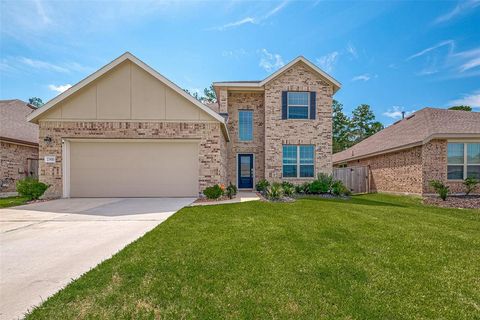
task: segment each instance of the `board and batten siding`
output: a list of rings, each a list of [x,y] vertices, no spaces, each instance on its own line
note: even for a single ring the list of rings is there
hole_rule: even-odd
[[[84,88],[62,101],[54,108],[46,113],[41,120],[136,120],[193,121],[216,121],[213,117],[202,110],[138,66],[129,61],[125,61]]]

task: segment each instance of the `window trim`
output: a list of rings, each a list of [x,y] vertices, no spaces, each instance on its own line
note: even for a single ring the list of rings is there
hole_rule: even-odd
[[[468,149],[467,145],[470,144],[475,144],[480,143],[480,140],[467,140],[469,141],[461,140],[447,140],[447,154],[446,175],[447,181],[453,181],[451,182],[460,181],[464,181],[464,179],[466,179],[468,172],[468,166],[480,166],[480,164],[468,164]],[[463,144],[463,164],[450,164],[448,160],[448,144]],[[462,166],[463,168],[463,178],[461,179],[449,179],[448,176],[448,167],[450,166]]]
[[[309,120],[310,118],[310,91],[287,91],[287,120]],[[306,93],[308,99],[306,107],[307,109],[307,118],[290,118],[290,106],[295,107],[305,107],[305,105],[296,105],[294,104],[290,105],[289,102],[289,97],[290,93]]]
[[[239,109],[238,112],[238,141],[241,142],[252,142],[254,139],[254,110],[250,109]],[[240,133],[240,113],[242,112],[247,112],[251,113],[252,116],[251,120],[251,129],[252,127],[251,133],[252,131],[251,139],[247,140],[242,139]]]
[[[282,179],[294,179],[309,180],[313,178],[315,178],[316,167],[315,163],[316,149],[314,144],[282,144]],[[284,165],[283,160],[284,156],[283,155],[283,147],[286,146],[295,146],[296,148],[296,163],[294,164],[286,164],[289,165],[295,165],[296,167],[296,171],[297,175],[294,177],[285,177],[283,174],[284,170],[283,169]],[[310,164],[304,164],[306,163],[301,164],[300,155],[300,147],[303,146],[309,146],[313,147],[313,156],[312,163]],[[300,169],[301,165],[312,165],[313,167],[313,176],[311,177],[301,177],[300,174]]]

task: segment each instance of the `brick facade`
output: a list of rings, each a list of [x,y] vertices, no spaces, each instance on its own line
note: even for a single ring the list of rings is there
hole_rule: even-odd
[[[420,146],[396,152],[384,154],[353,161],[347,163],[348,166],[368,166],[370,171],[370,188],[372,192],[387,192],[398,193],[421,194],[422,190],[423,177],[422,170],[422,147]]]
[[[263,92],[228,92],[228,113],[229,115],[227,125],[231,140],[228,144],[228,160],[227,164],[228,170],[228,181],[233,184],[237,184],[237,154],[242,153],[250,153],[254,154],[254,177],[254,184],[261,179],[265,178],[264,146],[265,144],[265,123],[264,97]],[[239,141],[239,133],[238,118],[239,110],[253,110],[253,141]]]
[[[443,181],[450,188],[450,193],[463,193],[465,190],[462,181],[447,181],[447,140],[434,139],[423,145],[399,151],[347,162],[347,166],[369,166],[370,172],[370,183],[371,191],[378,192],[402,193],[422,195],[436,193],[428,183],[432,180],[438,180]]]
[[[315,146],[315,175],[320,172],[331,174],[332,170],[332,106],[333,86],[313,71],[303,63],[298,63],[265,85],[265,176],[267,180],[282,180],[282,144],[306,144]],[[316,120],[282,120],[282,105],[281,101],[282,91],[316,91]],[[287,179],[294,183],[301,183],[306,179]]]
[[[1,189],[2,192],[14,192],[16,189],[16,181],[25,178],[28,174],[28,159],[38,159],[38,147],[1,141],[0,144],[0,179],[12,178],[15,181],[7,183],[9,184]]]
[[[436,192],[429,186],[429,181],[434,180],[439,180],[445,182],[447,186],[449,186],[451,193],[461,193],[465,191],[462,181],[451,181],[447,180],[447,140],[440,140],[432,140],[423,146],[423,192],[428,194]]]
[[[40,180],[50,185],[44,197],[62,197],[62,138],[96,138],[113,139],[117,138],[130,139],[200,139],[199,159],[200,163],[199,176],[199,191],[206,187],[218,183],[226,183],[226,142],[222,132],[220,123],[182,122],[94,122],[43,121],[39,122],[40,136],[39,154],[41,159],[46,155],[56,155],[56,164],[50,164],[40,161],[39,168]],[[43,142],[46,136],[53,138],[50,143]]]

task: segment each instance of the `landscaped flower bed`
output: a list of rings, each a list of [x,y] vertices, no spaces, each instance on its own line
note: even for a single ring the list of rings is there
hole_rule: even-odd
[[[258,182],[255,189],[262,195],[265,200],[277,202],[293,202],[296,198],[303,197],[341,198],[346,198],[351,194],[350,190],[344,186],[342,182],[334,179],[331,175],[319,174],[316,179],[310,182],[306,182],[300,185],[295,185],[287,181],[270,183],[270,182],[264,179]]]
[[[434,196],[425,197],[423,201],[425,204],[438,206],[442,207],[453,208],[469,208],[480,209],[480,195],[470,195],[466,196],[464,195],[458,196],[450,196],[445,199],[447,200],[442,200],[440,197]]]

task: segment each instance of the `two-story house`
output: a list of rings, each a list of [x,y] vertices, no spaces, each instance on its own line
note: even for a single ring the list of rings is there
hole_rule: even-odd
[[[298,57],[262,81],[215,82],[214,86],[219,102],[213,106],[204,105],[166,78],[131,54],[127,52],[55,98],[29,116],[29,121],[40,124],[40,179],[51,185],[45,196],[52,197],[134,197],[197,196],[205,187],[218,183],[233,183],[242,189],[252,189],[258,179],[287,180],[297,183],[314,178],[318,172],[331,173],[332,117],[332,96],[341,87],[337,81],[303,57]]]

